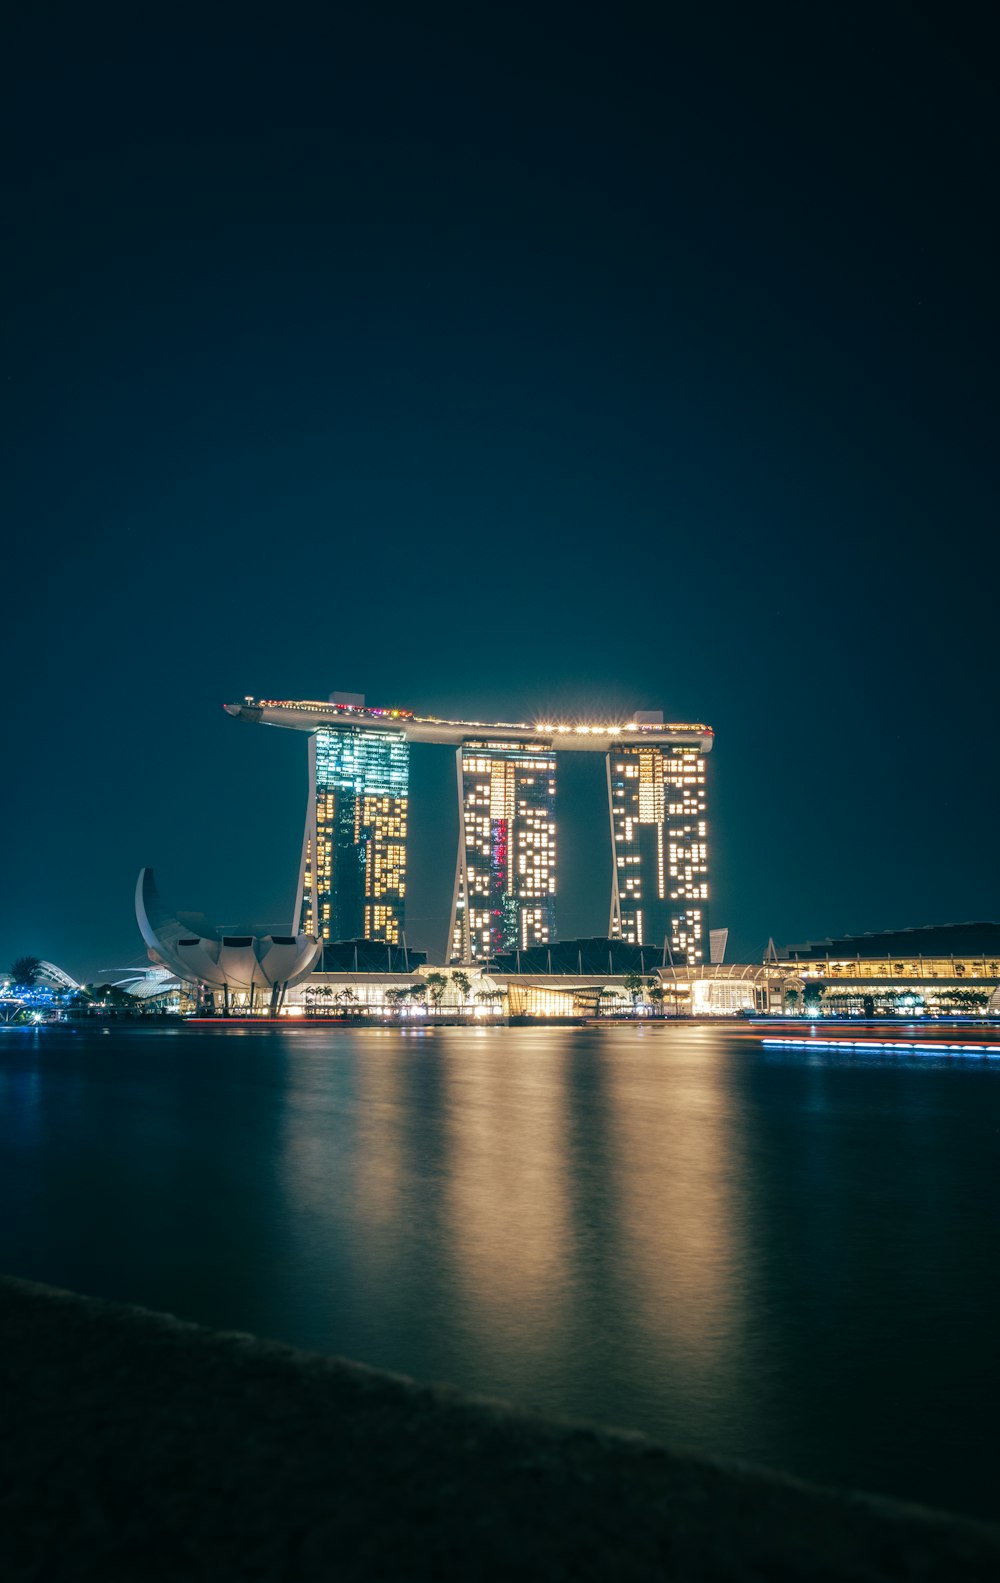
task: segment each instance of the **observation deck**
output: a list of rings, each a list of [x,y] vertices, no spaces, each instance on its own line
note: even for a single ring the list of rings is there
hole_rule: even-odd
[[[239,702],[223,705],[228,714],[251,723],[312,733],[321,728],[358,729],[399,733],[407,742],[452,745],[474,742],[502,745],[529,744],[539,748],[572,751],[608,752],[617,745],[688,746],[706,755],[712,748],[714,733],[706,724],[665,722],[657,718],[630,717],[622,721],[585,722],[548,720],[531,723],[460,721],[418,716],[407,710],[314,701],[265,700],[248,697]]]

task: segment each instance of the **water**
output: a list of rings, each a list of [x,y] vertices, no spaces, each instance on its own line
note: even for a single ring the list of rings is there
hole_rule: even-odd
[[[542,1409],[642,1429],[681,1447],[764,1463],[805,1476],[1000,1519],[996,1458],[1000,1389],[996,1355],[1000,1301],[1000,1061],[774,1052],[730,1029],[622,1025],[600,1029],[280,1030],[133,1028],[9,1031],[0,1036],[0,1269],[277,1338]]]

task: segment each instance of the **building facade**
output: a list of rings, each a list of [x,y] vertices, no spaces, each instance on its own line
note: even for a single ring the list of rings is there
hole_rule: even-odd
[[[463,963],[486,959],[499,952],[549,943],[555,936],[556,836],[554,805],[556,790],[556,754],[539,744],[483,740],[464,743],[457,751],[460,822],[459,848],[450,932],[451,959]]]
[[[555,939],[556,833],[554,810],[557,757],[566,751],[605,755],[613,855],[610,937],[629,944],[664,946],[670,959],[694,967],[706,960],[708,883],[705,760],[713,745],[713,731],[704,724],[664,722],[662,712],[644,712],[622,721],[510,723],[451,720],[365,705],[362,695],[333,694],[329,700],[245,700],[225,706],[228,714],[247,722],[304,732],[309,736],[310,790],[294,925],[327,941],[363,939],[402,943],[409,819],[408,749],[411,744],[451,744],[457,750],[460,833],[448,952],[459,963],[490,959],[500,952],[546,945]]]
[[[609,936],[637,945],[666,943],[672,955],[694,968],[707,960],[708,852],[705,760],[698,746],[622,743],[606,756],[613,862]]]
[[[299,929],[326,942],[360,938],[399,944],[404,930],[409,783],[409,746],[401,730],[371,730],[358,723],[319,728],[309,737],[309,795],[300,874],[297,916]]]
[[[769,946],[768,959],[813,976],[836,978],[1000,978],[1000,924],[993,922],[971,922],[946,925],[917,927],[811,941],[777,948]]]
[[[311,973],[321,958],[322,944],[309,934],[288,935],[270,930],[223,933],[199,913],[170,911],[159,897],[152,869],[144,868],[139,874],[135,896],[136,918],[151,961],[174,975],[181,984],[198,986],[197,997],[215,1010],[229,1012],[239,1007],[253,1012],[268,1009],[273,1016],[280,1010],[287,989]]]

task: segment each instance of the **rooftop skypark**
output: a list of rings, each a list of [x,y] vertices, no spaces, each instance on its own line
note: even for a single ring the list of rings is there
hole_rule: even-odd
[[[328,943],[351,938],[404,944],[407,850],[410,831],[409,756],[411,745],[448,744],[457,749],[459,845],[449,931],[451,961],[468,964],[506,952],[550,945],[556,938],[557,827],[555,817],[558,754],[568,750],[604,754],[613,855],[608,936],[638,946],[667,946],[673,959],[695,966],[706,960],[708,880],[705,757],[712,749],[713,732],[705,725],[665,722],[661,711],[640,711],[620,721],[519,723],[444,720],[403,709],[371,707],[357,694],[333,694],[327,702],[246,699],[224,706],[229,714],[245,721],[301,731],[309,737],[309,791],[293,928]]]

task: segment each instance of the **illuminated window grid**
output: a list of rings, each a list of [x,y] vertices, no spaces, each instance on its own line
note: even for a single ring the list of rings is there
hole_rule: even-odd
[[[672,949],[683,952],[692,966],[704,958],[704,904],[708,896],[708,860],[704,761],[697,749],[623,746],[608,756],[609,799],[614,851],[614,877],[611,934],[634,944],[669,942]]]
[[[329,940],[361,936],[399,944],[402,935],[405,890],[409,747],[401,735],[358,730],[320,730],[314,734],[315,761],[311,816],[314,833],[304,842],[304,871],[302,877],[302,925]]]
[[[550,942],[554,937],[556,834],[552,811],[555,794],[555,755],[502,744],[493,749],[465,746],[459,754],[464,833],[453,916],[452,951],[460,959],[482,959],[497,951]]]

